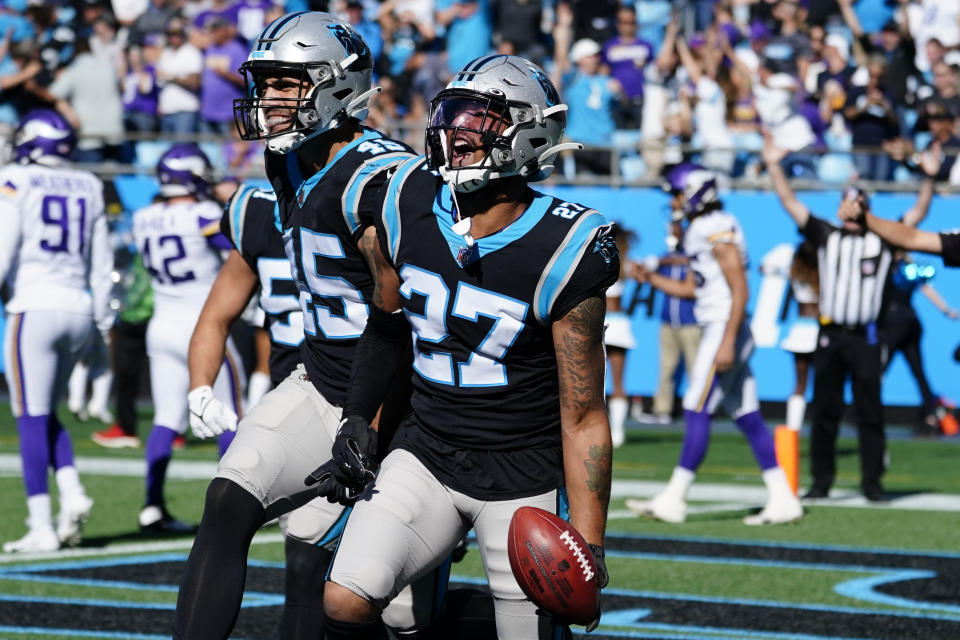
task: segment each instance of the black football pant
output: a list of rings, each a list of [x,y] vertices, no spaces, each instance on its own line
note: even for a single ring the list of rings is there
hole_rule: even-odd
[[[840,420],[843,414],[845,381],[850,377],[854,406],[857,417],[862,489],[880,488],[885,465],[885,438],[880,390],[882,373],[880,348],[875,335],[871,336],[866,331],[828,325],[821,328],[819,343],[812,362],[815,370],[812,409],[811,464],[813,479],[813,488],[825,491],[833,484],[836,474],[836,443]]]
[[[117,322],[112,333],[115,383],[117,423],[126,435],[136,436],[136,399],[143,374],[147,367],[146,339],[147,321],[139,324],[121,321]]]

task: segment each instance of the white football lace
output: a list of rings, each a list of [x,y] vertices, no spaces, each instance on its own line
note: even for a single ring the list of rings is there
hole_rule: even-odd
[[[559,537],[573,553],[584,575],[584,579],[588,582],[594,578],[595,574],[590,565],[589,560],[581,548],[574,539],[568,530]]]

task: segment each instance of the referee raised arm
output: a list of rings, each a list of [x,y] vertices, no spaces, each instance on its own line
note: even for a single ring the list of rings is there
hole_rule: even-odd
[[[862,190],[852,187],[845,191],[838,213],[844,219],[840,227],[814,215],[795,196],[779,163],[784,153],[768,144],[764,147],[764,159],[781,203],[805,237],[818,246],[820,291],[820,335],[813,361],[814,379],[812,410],[811,463],[813,483],[804,498],[826,498],[836,475],[836,440],[844,403],[844,382],[850,376],[858,425],[862,492],[869,501],[885,500],[881,479],[884,472],[885,440],[880,390],[882,370],[876,324],[883,302],[884,285],[893,259],[890,245],[865,227],[851,211],[869,210],[869,202]],[[903,217],[913,226],[925,216],[932,194],[932,182],[926,181],[914,208]]]
[[[850,210],[849,215],[854,221],[860,216],[867,228],[889,243],[907,250],[923,252],[942,255],[946,267],[960,267],[960,232],[954,231],[931,232],[919,230],[909,225],[903,223],[876,217],[868,211],[859,212]]]

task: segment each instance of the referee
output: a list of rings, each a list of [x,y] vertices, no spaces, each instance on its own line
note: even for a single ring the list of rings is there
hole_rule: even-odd
[[[864,226],[863,213],[869,209],[868,199],[861,189],[853,187],[846,190],[838,212],[843,226],[837,226],[815,216],[798,200],[789,185],[780,164],[784,152],[769,145],[764,147],[764,159],[781,203],[805,237],[818,247],[820,292],[820,334],[813,362],[815,374],[812,407],[811,461],[813,484],[803,498],[826,498],[836,475],[836,439],[844,405],[844,388],[847,377],[851,379],[854,405],[857,417],[861,472],[861,491],[869,501],[885,500],[881,480],[885,467],[885,439],[881,399],[881,354],[876,325],[883,302],[884,287],[892,259],[891,246]],[[914,208],[903,217],[914,227],[926,214],[932,194],[932,181],[926,180]]]

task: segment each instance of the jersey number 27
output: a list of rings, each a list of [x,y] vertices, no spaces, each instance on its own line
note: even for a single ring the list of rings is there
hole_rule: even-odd
[[[435,383],[465,387],[485,387],[507,385],[507,372],[502,360],[521,332],[529,305],[521,301],[462,282],[458,284],[451,312],[452,316],[476,323],[482,316],[493,320],[493,325],[465,362],[457,362],[455,371],[453,354],[439,350],[426,353],[419,347],[419,343],[439,343],[448,337],[446,318],[450,292],[446,284],[438,274],[406,264],[399,273],[402,281],[400,293],[409,300],[414,293],[425,297],[423,316],[407,311],[407,317],[419,340],[414,342],[414,367],[421,376]]]

